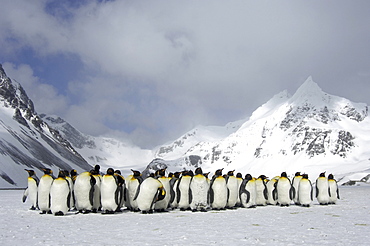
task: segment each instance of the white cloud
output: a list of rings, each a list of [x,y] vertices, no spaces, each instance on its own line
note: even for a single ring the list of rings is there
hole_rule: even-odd
[[[136,142],[154,144],[169,138],[174,138],[196,124],[222,124],[245,116],[277,92],[288,89],[292,92],[311,74],[326,92],[346,95],[347,90],[332,86],[336,83],[356,82],[351,85],[354,91],[363,91],[364,77],[358,74],[369,73],[370,61],[368,54],[370,35],[367,26],[370,20],[367,11],[368,3],[354,4],[343,1],[330,2],[314,1],[285,1],[281,2],[261,1],[138,1],[87,1],[76,9],[64,3],[63,8],[53,11],[53,15],[46,11],[45,6],[53,1],[19,1],[4,1],[3,8],[9,10],[0,16],[0,44],[7,49],[4,54],[21,52],[21,47],[30,47],[40,56],[71,53],[81,59],[87,76],[69,82],[69,97],[73,103],[66,111],[65,116],[77,123],[84,122],[87,133],[94,134],[107,133],[110,128],[124,130],[133,137]],[[59,104],[50,104],[50,111]],[[61,72],[56,66],[55,73]],[[54,96],[59,94],[54,89]]]

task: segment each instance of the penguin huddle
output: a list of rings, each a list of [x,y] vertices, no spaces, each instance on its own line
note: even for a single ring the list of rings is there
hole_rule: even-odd
[[[43,169],[44,174],[39,180],[33,170],[28,170],[28,186],[23,195],[23,203],[28,197],[31,203],[31,210],[39,209],[41,214],[53,214],[57,216],[65,215],[69,211],[77,211],[76,213],[92,213],[112,214],[120,212],[125,208],[131,211],[144,213],[163,212],[175,209],[205,212],[209,210],[217,210],[234,209],[239,207],[248,208],[254,208],[258,206],[274,205],[289,206],[293,203],[307,208],[313,203],[313,187],[307,174],[296,173],[291,182],[285,171],[279,176],[269,179],[261,174],[257,179],[246,173],[244,180],[241,173],[234,176],[235,170],[222,174],[223,169],[217,169],[212,178],[208,178],[209,173],[204,173],[200,167],[193,170],[186,170],[181,172],[169,173],[166,177],[166,169],[159,170],[144,179],[139,171],[131,169],[133,175],[124,178],[119,170],[108,168],[105,174],[100,174],[100,166],[96,165],[92,170],[77,175],[76,170],[68,171],[60,170],[57,179],[53,175],[52,169]],[[331,173],[327,179],[322,172],[316,181],[316,200],[322,205],[335,204],[339,198],[338,184]]]

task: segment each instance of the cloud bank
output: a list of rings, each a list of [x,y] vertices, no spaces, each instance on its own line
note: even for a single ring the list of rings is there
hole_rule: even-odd
[[[370,59],[368,55],[370,40],[368,8],[370,4],[366,1],[283,1],[279,2],[261,1],[61,1],[42,0],[36,1],[19,0],[15,1],[0,1],[5,11],[0,17],[0,35],[1,55],[6,63],[7,72],[23,84],[33,100],[38,111],[62,116],[83,132],[94,135],[112,134],[126,138],[143,147],[152,147],[177,137],[198,124],[223,124],[246,117],[256,108],[275,94],[285,89],[293,93],[310,74],[324,91],[346,97],[352,100],[370,103],[368,96],[364,91],[369,91]],[[64,86],[42,79],[43,72],[31,68],[51,59],[50,66],[58,58],[63,59],[71,55],[82,64],[79,71],[69,77],[68,81],[60,81]],[[48,70],[57,78],[70,71],[56,66]],[[58,86],[68,89],[61,91]]]

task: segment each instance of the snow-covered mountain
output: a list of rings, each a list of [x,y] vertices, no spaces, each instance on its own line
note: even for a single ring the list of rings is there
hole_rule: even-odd
[[[120,169],[124,175],[131,174],[130,168],[138,168],[142,170],[146,166],[153,160],[153,154],[152,150],[142,149],[129,143],[124,142],[113,138],[103,137],[94,137],[82,133],[60,117],[40,114],[41,119],[58,131],[63,138],[67,139],[78,152],[92,165],[98,164],[101,166],[101,170],[104,171],[109,167],[113,167],[115,169]]]
[[[292,96],[283,91],[255,110],[248,119],[231,122],[224,126],[198,126],[174,141],[167,143],[152,150],[142,149],[127,142],[105,137],[92,137],[81,132],[60,117],[36,113],[33,104],[20,84],[8,78],[0,65],[0,187],[18,186],[23,188],[26,184],[26,172],[22,169],[31,168],[39,171],[44,167],[50,167],[54,170],[75,168],[81,171],[90,169],[92,165],[100,164],[103,171],[110,166],[121,170],[125,176],[129,174],[131,167],[148,173],[162,167],[167,166],[169,171],[174,171],[202,166],[204,171],[214,172],[218,168],[251,174],[255,176],[262,174],[272,177],[285,171],[292,175],[297,171],[306,172],[313,178],[323,171],[332,172],[345,183],[350,180],[367,181],[370,176],[370,140],[370,121],[367,104],[355,103],[343,98],[327,94],[309,77]]]
[[[322,91],[310,76],[291,97],[285,90],[275,96],[256,110],[245,123],[230,123],[222,128],[198,128],[193,130],[171,143],[156,149],[156,156],[174,162],[184,162],[190,156],[198,160],[198,164],[211,171],[224,167],[229,170],[235,169],[243,173],[250,173],[256,176],[263,174],[274,176],[285,170],[292,175],[297,171],[306,172],[315,176],[323,171],[332,172],[341,177],[350,172],[361,172],[370,168],[370,122],[367,105],[362,103],[354,103],[346,99],[328,94]]]
[[[68,141],[59,134],[59,132],[52,128],[41,119],[36,112],[33,104],[20,84],[7,77],[1,65],[0,66],[0,187],[25,187],[27,182],[27,173],[23,169],[34,169],[38,171],[38,175],[42,174],[41,168],[50,168],[55,171],[59,169],[65,169],[70,170],[74,168],[80,171],[92,168],[87,162],[74,148]]]

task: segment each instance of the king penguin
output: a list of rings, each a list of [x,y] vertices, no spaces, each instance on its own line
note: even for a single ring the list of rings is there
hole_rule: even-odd
[[[291,203],[293,196],[293,190],[290,179],[287,176],[286,172],[282,172],[280,177],[276,184],[277,198],[278,204],[281,206],[289,206]]]
[[[94,188],[96,181],[91,172],[84,172],[80,174],[79,174],[76,179],[74,184],[75,206],[79,213],[88,213],[92,211],[93,204]]]
[[[50,192],[51,202],[51,211],[54,215],[59,216],[65,215],[70,208],[70,200],[71,196],[69,183],[66,179],[65,171],[61,170],[60,169],[58,176],[53,182],[51,186]]]
[[[192,178],[189,187],[190,187],[189,196],[190,207],[193,212],[199,211],[206,212],[208,207],[208,197],[209,185],[207,179],[204,175],[202,170],[199,166],[195,171],[195,175]]]
[[[272,205],[276,205],[277,203],[276,186],[276,184],[280,177],[278,176],[275,177],[271,179],[266,183],[267,191],[267,204]]]
[[[316,180],[316,198],[320,205],[328,205],[329,201],[329,187],[328,180],[325,176],[325,172],[322,172]]]
[[[296,205],[300,205],[298,197],[299,187],[300,181],[302,178],[302,176],[300,172],[296,172],[294,177],[292,181],[292,185],[294,190],[293,194],[294,196],[293,195],[293,200]]]
[[[134,202],[134,198],[136,193],[139,186],[143,181],[143,179],[140,171],[135,170],[131,169],[131,170],[133,173],[133,174],[128,176],[126,180],[127,181],[126,184],[126,207],[132,211],[135,212],[139,211],[139,210],[136,199]]]
[[[298,187],[298,204],[299,204],[304,207],[308,207],[310,206],[312,201],[313,201],[313,192],[312,185],[309,179],[307,174],[303,174],[301,178],[300,179]]]
[[[236,176],[237,180],[237,200],[236,207],[240,207],[242,206],[241,203],[239,193],[242,182],[243,182],[243,178],[241,173],[239,171],[239,174],[238,172]]]
[[[266,177],[265,175],[261,175],[256,179],[255,184],[256,182],[256,205],[259,206],[266,206],[267,204],[268,195],[267,194],[267,189],[265,181]]]
[[[172,210],[173,209],[177,208],[178,205],[177,200],[177,188],[179,177],[180,179],[181,172],[175,172],[172,177],[170,181],[170,190],[171,196],[169,204],[169,206]]]
[[[256,206],[256,187],[255,180],[250,174],[246,174],[244,179],[240,187],[239,194],[239,198],[240,196],[241,203],[244,208],[255,208]]]
[[[228,198],[226,206],[227,208],[231,209],[235,208],[236,204],[238,200],[239,191],[238,188],[238,181],[236,177],[234,175],[235,170],[228,172],[226,178],[227,187],[228,191]]]
[[[115,169],[114,174],[117,180],[118,191],[117,192],[118,205],[116,211],[116,212],[120,212],[122,211],[121,209],[125,204],[125,200],[126,196],[125,191],[126,193],[126,185],[124,177],[122,175],[120,170],[116,170]]]
[[[137,190],[136,194],[134,198],[134,202],[136,200],[139,208],[143,214],[149,213],[153,213],[153,210],[156,202],[161,200],[165,198],[166,193],[161,182],[154,178],[154,174],[152,174],[146,178],[140,185]]]
[[[170,189],[171,191],[170,185],[170,181],[168,177],[166,177],[166,168],[165,168],[157,171],[157,173],[156,177],[162,184],[166,193],[165,197],[162,200],[155,203],[155,210],[158,212],[163,212],[167,211],[167,207],[168,208],[171,196]]]
[[[118,182],[118,181],[115,175],[114,170],[113,168],[108,168],[105,175],[103,175],[101,183],[101,199],[102,209],[104,214],[114,214],[120,203],[119,189]]]
[[[181,176],[178,181],[177,188],[177,198],[178,208],[182,211],[184,211],[190,208],[189,194],[190,184],[192,177],[191,173],[192,172],[184,170],[186,171],[183,171]]]
[[[54,178],[52,170],[48,168],[43,168],[45,169],[41,169],[44,171],[44,175],[41,177],[38,188],[38,204],[40,211],[41,209],[41,214],[50,213],[51,215],[50,206],[50,189],[53,182]]]
[[[337,186],[337,182],[334,178],[333,174],[329,174],[328,176],[329,194],[330,194],[329,199],[329,204],[336,204],[337,200],[340,199],[338,185]]]
[[[93,170],[90,171],[90,172],[95,179],[96,183],[95,181],[93,196],[93,201],[92,212],[95,213],[101,210],[101,181],[102,177],[100,173],[100,165],[95,165]]]
[[[28,186],[24,192],[22,201],[25,202],[28,196],[31,203],[31,207],[30,210],[34,210],[38,208],[37,200],[37,196],[39,180],[34,171],[35,170],[28,170],[26,169],[24,170],[28,172]]]
[[[222,210],[226,207],[228,199],[228,190],[226,180],[224,176],[223,178],[222,172],[223,168],[217,170],[212,178],[210,185],[209,192],[209,202],[212,209],[217,210]]]
[[[65,177],[65,178],[68,182],[70,190],[69,208],[71,210],[73,209],[74,205],[73,188],[73,181],[71,177],[68,175],[70,175],[68,170],[63,170]]]

